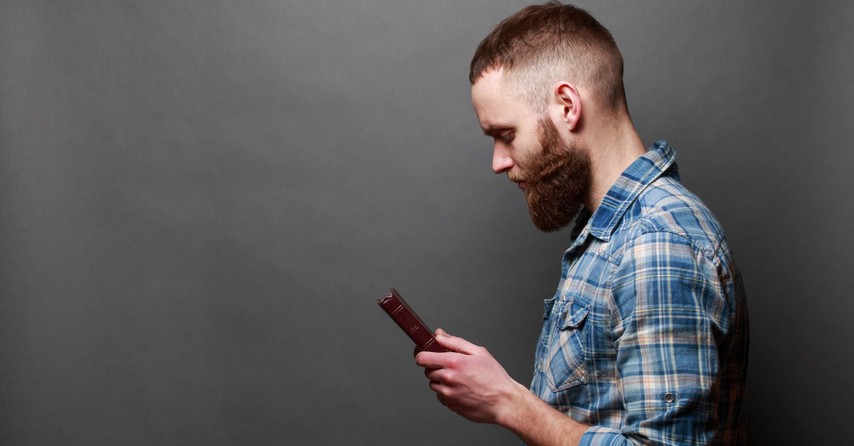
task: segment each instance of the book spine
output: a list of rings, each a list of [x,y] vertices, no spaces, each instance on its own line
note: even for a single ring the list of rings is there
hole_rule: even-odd
[[[399,294],[392,288],[390,292],[385,298],[378,300],[378,303],[400,327],[415,343],[419,350],[435,352],[447,352],[448,350],[443,347],[437,342],[432,332],[407,304]]]

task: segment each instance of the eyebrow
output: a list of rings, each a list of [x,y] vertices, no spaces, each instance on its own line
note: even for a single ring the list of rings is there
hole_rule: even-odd
[[[484,135],[489,136],[493,136],[499,134],[503,131],[508,130],[515,130],[512,126],[507,125],[495,124],[491,124],[486,127],[482,129]]]

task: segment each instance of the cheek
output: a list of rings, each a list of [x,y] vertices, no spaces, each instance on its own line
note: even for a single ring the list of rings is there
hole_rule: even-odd
[[[541,145],[537,142],[531,142],[521,148],[517,152],[516,163],[521,169],[528,170],[537,166],[543,155],[543,150]]]

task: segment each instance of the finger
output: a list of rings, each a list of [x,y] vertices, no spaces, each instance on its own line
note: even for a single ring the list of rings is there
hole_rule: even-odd
[[[426,378],[427,377],[431,382],[437,380],[433,378],[433,377],[436,371],[437,371],[442,369],[431,368],[427,368],[425,367],[423,372]]]
[[[447,359],[448,353],[441,353],[422,351],[416,354],[415,359],[416,364],[427,369],[438,369],[443,368],[447,364],[448,358]]]
[[[437,329],[435,335],[437,342],[449,350],[470,355],[475,353],[479,347],[464,339],[459,337],[453,336],[441,329]]]
[[[442,396],[443,398],[447,398],[450,392],[448,386],[440,382],[431,381],[428,385],[431,390],[437,394]]]
[[[432,380],[428,382],[428,386],[431,390],[435,392],[442,393],[443,385],[441,382]]]
[[[436,369],[424,368],[424,374],[431,384],[432,383],[439,384],[447,381],[447,377],[446,370],[448,369]]]

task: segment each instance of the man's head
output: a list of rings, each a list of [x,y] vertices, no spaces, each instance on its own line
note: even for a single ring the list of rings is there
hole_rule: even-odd
[[[494,139],[493,171],[506,174],[525,191],[531,217],[537,227],[545,231],[557,230],[569,223],[588,197],[591,181],[591,160],[588,142],[583,133],[582,109],[586,109],[586,123],[590,122],[592,113],[605,122],[616,116],[627,115],[622,80],[622,59],[611,34],[586,12],[574,7],[554,2],[528,7],[499,24],[480,44],[471,63],[472,100],[482,128],[486,134]]]
[[[561,80],[568,80],[580,88],[592,92],[594,100],[605,108],[615,111],[625,107],[625,94],[623,84],[623,60],[615,41],[609,31],[587,12],[576,7],[554,1],[541,5],[533,5],[525,8],[501,22],[479,45],[471,61],[469,79],[473,86],[489,70],[504,69],[506,92],[523,96],[537,112],[542,112],[554,83]]]

